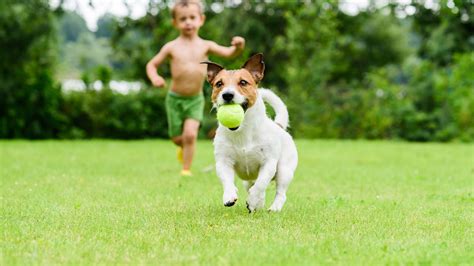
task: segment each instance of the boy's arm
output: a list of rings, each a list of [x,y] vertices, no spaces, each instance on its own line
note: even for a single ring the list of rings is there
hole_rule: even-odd
[[[209,41],[209,53],[217,55],[222,57],[229,58],[234,57],[240,54],[244,48],[245,46],[245,39],[239,36],[236,36],[232,38],[231,46],[229,47],[222,46],[212,41]]]
[[[158,76],[157,70],[158,66],[169,56],[170,52],[170,45],[166,44],[147,64],[146,67],[146,71],[147,75],[153,86],[158,87],[164,87],[166,84],[165,80],[159,75]]]

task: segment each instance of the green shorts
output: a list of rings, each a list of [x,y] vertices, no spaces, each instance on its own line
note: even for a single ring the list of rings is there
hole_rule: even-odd
[[[204,97],[202,93],[194,96],[182,96],[175,93],[171,91],[169,91],[166,97],[165,102],[166,109],[168,122],[168,132],[170,137],[173,137],[181,135],[183,130],[183,124],[186,119],[193,119],[198,121],[202,121],[203,117],[204,103]]]

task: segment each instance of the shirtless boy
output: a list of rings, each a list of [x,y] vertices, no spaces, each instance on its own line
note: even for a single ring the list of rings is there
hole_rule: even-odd
[[[165,101],[169,127],[168,131],[171,139],[178,147],[178,158],[182,163],[181,176],[191,176],[191,165],[196,145],[196,141],[200,124],[203,117],[204,99],[202,91],[203,84],[207,73],[206,66],[199,63],[208,60],[208,55],[211,54],[227,58],[234,57],[241,53],[245,45],[244,38],[237,36],[232,38],[231,46],[225,47],[211,41],[200,38],[198,34],[200,28],[204,23],[205,19],[201,2],[197,0],[182,0],[176,2],[172,10],[172,22],[174,26],[180,33],[179,37],[165,44],[161,49],[147,64],[146,69],[147,75],[153,86],[162,88],[166,86],[165,80],[157,73],[157,69],[166,59],[170,59],[172,83]]]

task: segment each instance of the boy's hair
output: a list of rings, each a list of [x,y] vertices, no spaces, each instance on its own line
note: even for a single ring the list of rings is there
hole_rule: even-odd
[[[176,0],[171,10],[172,16],[174,19],[176,15],[176,9],[178,6],[185,7],[189,5],[194,4],[198,6],[201,14],[204,14],[203,9],[203,5],[201,1],[202,0]]]

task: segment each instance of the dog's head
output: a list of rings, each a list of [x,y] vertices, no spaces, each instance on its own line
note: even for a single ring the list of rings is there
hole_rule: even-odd
[[[207,64],[207,79],[213,88],[212,95],[212,100],[214,107],[218,107],[224,104],[239,104],[243,107],[244,111],[251,107],[255,104],[257,97],[257,84],[263,79],[265,66],[263,60],[263,54],[259,53],[250,57],[242,67],[241,69],[235,70],[227,70],[215,63],[211,62],[202,62]]]

